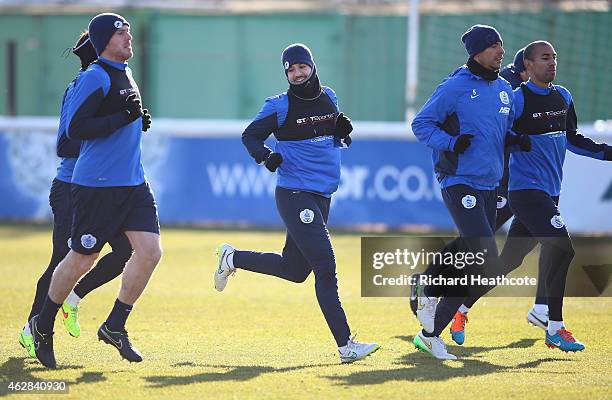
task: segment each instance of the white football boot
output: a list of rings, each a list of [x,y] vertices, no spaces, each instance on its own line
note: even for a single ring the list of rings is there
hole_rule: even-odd
[[[426,296],[424,292],[424,286],[418,284],[416,288],[417,299],[418,301],[416,315],[417,313],[417,318],[420,322],[422,326],[425,331],[430,333],[434,331],[435,323],[435,315],[436,309],[438,302],[438,298]]]
[[[540,313],[535,310],[535,307],[532,307],[529,311],[527,315],[527,321],[531,324],[544,330],[548,329],[547,328],[548,322],[548,313]]]
[[[347,345],[343,347],[338,349],[339,355],[342,363],[350,363],[364,358],[378,350],[380,348],[379,344],[375,343],[361,343],[356,341],[354,335],[347,343]]]
[[[437,359],[446,360],[455,360],[458,358],[456,356],[447,352],[445,344],[443,340],[439,337],[424,337],[421,331],[413,338],[413,343],[418,350],[425,352]]]
[[[226,243],[221,245],[216,248],[216,255],[218,259],[218,266],[214,273],[214,277],[215,289],[220,292],[224,290],[227,284],[230,275],[234,274],[236,272],[236,268],[228,262],[228,257],[234,254],[235,249],[229,244]]]

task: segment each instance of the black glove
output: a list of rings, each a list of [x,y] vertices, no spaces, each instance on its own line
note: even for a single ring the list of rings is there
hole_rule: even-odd
[[[353,131],[353,127],[350,119],[341,112],[338,116],[335,124],[334,135],[340,138],[344,138],[349,135]]]
[[[459,135],[454,145],[453,151],[458,154],[462,154],[469,148],[471,144],[471,139],[475,136],[472,134],[461,134],[463,135]]]
[[[341,141],[345,148],[346,147],[348,148],[352,144],[352,140],[350,136],[348,135],[342,139],[341,140]]]
[[[530,152],[532,148],[531,140],[529,135],[528,135],[523,134],[518,136],[517,143],[521,151],[526,152]]]
[[[148,109],[143,109],[142,122],[142,131],[145,132],[151,127],[151,114],[150,114]]]
[[[507,135],[505,143],[505,147],[517,145],[521,151],[527,152],[531,151],[532,146],[531,145],[531,139],[529,135],[523,134],[519,134],[517,135]]]
[[[276,152],[273,152],[269,153],[264,162],[264,166],[271,172],[275,172],[276,170],[280,165],[283,161],[283,158],[281,154]]]
[[[143,115],[143,112],[140,101],[136,94],[132,94],[127,96],[125,102],[126,100],[126,111],[128,114],[128,118],[131,123]]]

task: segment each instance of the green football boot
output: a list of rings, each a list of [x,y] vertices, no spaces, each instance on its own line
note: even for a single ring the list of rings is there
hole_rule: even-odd
[[[27,352],[29,356],[29,357],[36,358],[35,349],[33,338],[34,337],[30,334],[26,334],[25,329],[20,330],[19,339],[19,343]]]
[[[79,306],[72,306],[65,301],[62,305],[61,309],[63,321],[64,326],[68,332],[71,336],[76,338],[80,336],[81,331],[79,322],[78,317]]]

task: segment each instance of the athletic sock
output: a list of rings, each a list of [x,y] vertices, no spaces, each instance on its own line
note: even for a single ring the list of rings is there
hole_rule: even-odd
[[[126,321],[131,311],[132,311],[133,305],[129,305],[122,302],[118,299],[116,299],[114,306],[106,321],[106,326],[110,331],[115,332],[119,332],[124,330]]]
[[[26,322],[23,329],[25,335],[31,335],[30,326],[29,327],[29,322]]]
[[[543,314],[548,314],[548,305],[546,304],[534,304],[533,309],[536,313]]]
[[[431,334],[423,330],[423,337],[433,337],[440,336],[444,330],[452,320],[456,312],[462,303],[464,297],[443,297],[437,305],[434,320],[434,330]]]
[[[53,332],[53,329],[56,315],[61,305],[56,303],[51,300],[48,294],[47,294],[40,313],[38,318],[37,325],[38,332],[48,334]]]
[[[471,309],[463,304],[459,307],[458,311],[463,314],[467,314],[469,311]]]
[[[563,321],[555,321],[549,320],[548,323],[547,331],[550,336],[555,335],[558,330],[564,328],[564,326]]]
[[[71,307],[75,307],[78,306],[79,302],[81,301],[81,297],[80,297],[72,290],[68,296],[66,300],[66,301]]]

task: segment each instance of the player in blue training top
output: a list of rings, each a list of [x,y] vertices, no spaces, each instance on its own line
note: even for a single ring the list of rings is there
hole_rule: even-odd
[[[347,363],[364,358],[379,348],[377,343],[360,343],[351,338],[348,323],[339,299],[336,272],[336,262],[327,226],[331,197],[338,187],[340,179],[340,148],[350,144],[351,121],[339,111],[336,95],[329,87],[321,86],[311,51],[305,45],[297,43],[289,46],[282,52],[282,63],[290,86],[287,92],[267,98],[262,109],[242,135],[242,142],[256,162],[263,165],[272,172],[277,171],[276,203],[278,211],[287,228],[286,240],[282,254],[235,250],[230,244],[223,244],[217,249],[218,265],[214,278],[216,290],[221,291],[225,288],[229,276],[239,269],[275,276],[298,283],[303,282],[314,271],[316,296],[324,316],[337,344],[341,361]],[[265,146],[264,141],[273,133],[277,141],[274,152]]]
[[[66,123],[68,138],[82,140],[80,153],[74,168],[71,188],[73,199],[74,215],[71,233],[71,250],[54,272],[48,293],[40,313],[32,318],[29,323],[35,345],[37,358],[47,367],[55,369],[56,363],[53,348],[53,325],[58,309],[80,277],[91,268],[105,243],[121,231],[126,234],[134,251],[124,270],[121,288],[113,309],[98,331],[98,339],[117,348],[122,357],[133,362],[142,361],[142,355],[132,345],[125,327],[125,323],[135,301],[139,298],[161,257],[161,247],[156,204],[142,168],[140,144],[143,126],[142,118],[144,113],[140,103],[140,94],[126,61],[132,56],[132,37],[129,24],[121,15],[107,13],[98,15],[90,21],[88,31],[99,58],[82,73],[76,83],[68,108]]]
[[[67,105],[72,97],[76,81],[80,75],[98,57],[87,32],[83,32],[71,51],[80,58],[81,64],[81,69],[75,79],[69,84],[63,97],[56,145],[57,155],[62,159],[57,171],[57,175],[52,184],[50,192],[50,204],[53,214],[53,251],[49,265],[38,281],[35,295],[28,320],[40,312],[49,288],[52,275],[57,266],[70,250],[69,243],[73,211],[70,187],[73,169],[80,151],[80,141],[68,139],[66,135],[66,123]],[[73,289],[66,300],[62,305],[62,315],[65,327],[71,336],[80,337],[80,325],[78,321],[79,302],[91,291],[115,278],[122,272],[125,265],[132,253],[132,249],[128,240],[124,234],[120,234],[108,241],[113,251],[101,258],[95,267],[85,275]],[[33,339],[27,322],[19,336],[19,342],[28,352],[29,356],[36,358]]]
[[[442,190],[442,197],[459,231],[462,245],[472,252],[485,252],[487,269],[483,273],[494,275],[502,269],[495,240],[497,197],[496,189],[503,175],[505,146],[511,144],[518,144],[522,150],[529,151],[529,137],[511,134],[510,129],[513,118],[513,94],[511,84],[498,76],[504,53],[502,38],[494,27],[484,25],[474,25],[461,37],[469,56],[468,62],[454,72],[442,82],[414,119],[412,125],[413,132],[420,141],[433,149],[433,160],[436,174]],[[459,308],[462,298],[452,296],[444,297],[438,305],[438,298],[430,293],[424,293],[423,288],[417,288],[418,307],[417,316],[424,328],[414,339],[415,346],[437,358],[444,359],[457,359],[454,355],[448,353],[440,336]]]
[[[563,86],[552,84],[556,76],[557,55],[553,46],[545,41],[534,41],[525,48],[524,59],[530,79],[515,90],[515,118],[513,129],[516,133],[530,135],[533,147],[531,153],[512,153],[510,159],[509,204],[515,216],[508,234],[507,240],[501,255],[508,273],[520,266],[524,258],[539,242],[542,246],[541,253],[545,255],[546,264],[539,267],[544,274],[549,314],[544,342],[549,346],[565,351],[579,351],[585,348],[565,327],[562,315],[563,301],[567,272],[574,255],[574,250],[566,227],[561,217],[558,207],[566,149],[580,155],[602,160],[612,161],[612,146],[596,143],[577,132],[577,118],[571,93]]]
[[[535,326],[546,329],[548,318],[548,308],[545,289],[545,278],[541,267],[538,274],[538,281],[535,300],[533,307],[527,312],[527,321]],[[500,71],[500,76],[508,80],[514,89],[518,88],[521,84],[530,78],[524,64],[524,47],[515,54],[513,62]],[[510,151],[506,153],[504,175],[498,189],[498,229],[500,227],[499,223],[503,220],[502,225],[513,215],[508,202],[509,160]],[[547,263],[545,253],[540,253],[539,265],[543,265]],[[454,339],[457,334],[465,324],[459,324],[455,330],[451,329]],[[464,319],[467,323],[467,317],[456,315],[455,321],[460,321]],[[470,305],[469,303],[464,307],[469,310]],[[500,257],[504,255],[502,250]]]

